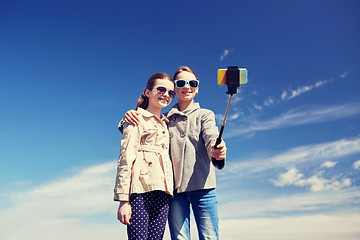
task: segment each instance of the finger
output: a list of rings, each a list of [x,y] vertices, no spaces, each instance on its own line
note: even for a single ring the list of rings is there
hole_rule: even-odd
[[[127,124],[131,125],[131,123],[128,119],[128,118],[125,117],[124,120]]]
[[[125,224],[124,220],[124,216],[122,215],[120,215],[120,217],[119,221],[123,224]]]
[[[130,225],[131,225],[130,220],[131,216],[130,215],[126,215],[125,218],[125,223],[123,224]]]
[[[139,125],[139,121],[135,118],[131,118],[131,123],[134,125]]]
[[[226,155],[227,154],[217,153],[219,154],[214,153],[212,154],[211,154],[213,158],[215,158],[217,160],[221,160],[225,159]]]
[[[130,114],[131,121],[135,123],[136,125],[139,124],[138,113],[139,115],[139,113],[135,111],[131,111]]]

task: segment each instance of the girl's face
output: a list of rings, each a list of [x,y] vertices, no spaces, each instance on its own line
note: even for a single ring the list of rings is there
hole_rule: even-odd
[[[179,88],[175,87],[175,91],[179,102],[186,101],[192,101],[198,92],[199,87],[195,88],[191,88],[187,82],[183,88]],[[194,74],[191,73],[186,71],[183,71],[179,73],[174,80],[197,80],[197,79]]]
[[[170,95],[169,91],[174,91],[174,83],[171,81],[167,79],[157,79],[155,84],[152,90],[147,89],[145,93],[146,95],[149,99],[149,106],[157,108],[163,108],[169,105],[170,104],[172,99]],[[164,92],[165,88],[167,90]]]

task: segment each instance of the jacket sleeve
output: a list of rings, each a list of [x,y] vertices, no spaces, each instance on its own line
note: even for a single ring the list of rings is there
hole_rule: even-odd
[[[114,201],[129,201],[129,197],[130,193],[131,183],[132,167],[137,155],[139,146],[140,139],[140,135],[139,126],[136,126],[125,124],[123,134],[121,141],[121,145],[119,158],[117,164],[117,170],[116,181],[114,191]]]
[[[209,157],[211,160],[211,145],[215,143],[219,133],[216,124],[215,118],[215,114],[210,110],[206,110],[206,111],[202,116],[202,134]],[[212,161],[213,164],[216,168],[221,169],[224,167],[225,163],[225,159],[223,160],[216,160]]]
[[[122,135],[123,133],[124,126],[125,124],[125,120],[123,119],[119,122],[118,126],[118,130],[119,130]]]

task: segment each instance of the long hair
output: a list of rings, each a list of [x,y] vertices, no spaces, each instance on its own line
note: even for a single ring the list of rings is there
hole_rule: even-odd
[[[159,72],[154,74],[147,80],[147,82],[146,87],[142,94],[139,98],[137,102],[136,109],[138,109],[138,107],[145,109],[147,108],[149,104],[149,100],[145,93],[146,91],[146,89],[152,90],[154,88],[157,79],[166,79],[172,82],[174,82],[174,81],[168,74]]]
[[[177,75],[184,71],[192,73],[196,78],[196,80],[198,79],[197,75],[195,73],[190,67],[186,66],[180,66],[175,72],[173,76],[173,79],[176,79]]]

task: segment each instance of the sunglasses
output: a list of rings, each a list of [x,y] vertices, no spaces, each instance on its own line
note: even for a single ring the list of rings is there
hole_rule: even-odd
[[[168,90],[164,87],[158,86],[160,87],[155,88],[157,89],[157,93],[161,94],[162,95],[166,93],[167,91],[168,93],[168,94],[172,99],[175,98],[176,94],[173,90]]]
[[[175,80],[174,82],[176,87],[179,88],[184,88],[187,83],[191,88],[197,88],[199,85],[199,81],[197,80]]]

